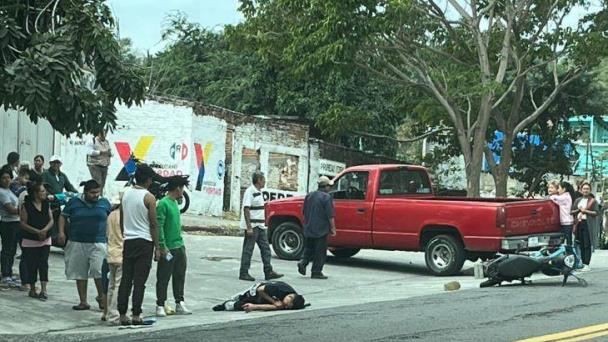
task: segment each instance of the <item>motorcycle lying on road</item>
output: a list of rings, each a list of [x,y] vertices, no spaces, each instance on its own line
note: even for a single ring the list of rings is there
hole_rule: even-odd
[[[484,273],[488,279],[480,284],[482,288],[496,285],[500,286],[502,282],[510,282],[518,280],[525,284],[528,277],[535,273],[540,272],[548,276],[563,276],[562,286],[565,286],[569,277],[573,277],[578,280],[579,284],[583,286],[587,286],[587,282],[575,274],[577,267],[579,258],[572,246],[562,245],[558,247],[546,247],[534,252],[503,255],[489,262],[484,269]]]

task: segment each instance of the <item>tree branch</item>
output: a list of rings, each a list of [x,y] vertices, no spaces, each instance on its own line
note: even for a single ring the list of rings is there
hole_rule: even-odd
[[[514,135],[521,131],[538,118],[548,107],[564,87],[582,75],[582,69],[576,69],[572,72],[568,72],[568,73],[561,82],[557,84],[551,93],[543,103],[530,115],[523,120],[517,125],[512,133]]]

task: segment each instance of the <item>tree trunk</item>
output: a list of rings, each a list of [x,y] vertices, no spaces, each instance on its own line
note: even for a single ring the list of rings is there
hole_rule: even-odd
[[[507,197],[507,191],[509,172],[511,164],[512,158],[512,145],[513,139],[511,133],[505,132],[504,134],[504,138],[502,147],[500,163],[492,170],[492,174],[495,184],[496,197]]]
[[[477,154],[471,156],[470,160],[468,161],[466,169],[465,168],[467,179],[467,197],[471,198],[480,197],[480,182],[481,178],[482,158],[482,154]]]

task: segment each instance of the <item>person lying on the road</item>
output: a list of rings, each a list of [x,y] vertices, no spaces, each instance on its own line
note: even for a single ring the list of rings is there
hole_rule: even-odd
[[[244,312],[259,311],[290,310],[296,310],[301,309],[311,304],[305,304],[305,300],[303,296],[298,294],[291,286],[284,282],[278,281],[264,282],[257,283],[246,290],[238,293],[223,303],[213,307],[213,311],[246,311]]]

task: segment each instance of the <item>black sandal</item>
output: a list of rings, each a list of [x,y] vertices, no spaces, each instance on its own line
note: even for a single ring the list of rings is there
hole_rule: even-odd
[[[35,290],[30,290],[28,294],[29,297],[38,299],[39,298],[39,294],[36,293]]]
[[[90,305],[83,305],[80,304],[73,306],[72,309],[77,311],[81,311],[90,310]]]
[[[39,299],[42,301],[47,301],[48,299],[48,297],[46,293],[44,292],[40,292],[38,296],[38,300]]]

